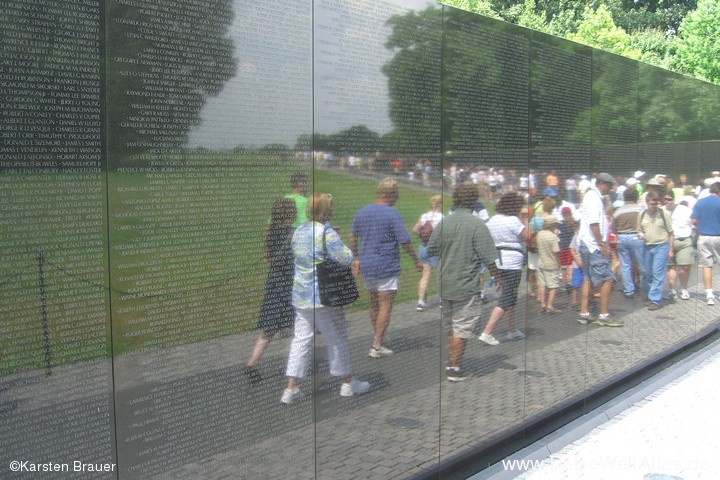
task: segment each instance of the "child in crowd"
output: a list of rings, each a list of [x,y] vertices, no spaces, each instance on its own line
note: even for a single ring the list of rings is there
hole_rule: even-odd
[[[563,207],[561,210],[562,220],[559,224],[558,228],[559,232],[559,259],[561,270],[561,284],[562,288],[567,289],[569,294],[571,278],[571,268],[573,260],[570,247],[570,243],[575,233],[576,227],[576,223],[572,215],[572,211],[570,207]]]
[[[542,311],[546,313],[559,313],[562,311],[553,307],[556,291],[559,285],[560,277],[560,264],[558,259],[559,247],[558,238],[556,234],[557,220],[555,216],[551,215],[543,215],[543,229],[537,233],[538,265],[538,298],[540,302]],[[547,290],[547,302],[545,296]]]

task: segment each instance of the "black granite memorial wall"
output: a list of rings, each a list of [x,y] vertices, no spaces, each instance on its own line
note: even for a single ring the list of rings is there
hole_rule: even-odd
[[[637,301],[619,299],[611,308],[626,324],[617,330],[578,325],[567,293],[557,293],[564,313],[542,314],[523,281],[514,315],[525,339],[505,341],[506,324],[497,326],[498,347],[469,339],[463,362],[471,378],[457,383],[446,381],[447,333],[442,324],[436,270],[430,271],[426,307],[417,307],[422,274],[399,246],[402,271],[384,341],[395,353],[385,358],[371,358],[376,306],[362,276],[356,277],[361,296],[334,323],[340,342],[316,334],[301,351],[307,361],[296,402],[281,404],[291,343],[302,339],[286,310],[291,298],[274,256],[284,247],[303,259],[300,239],[293,246],[287,232],[303,224],[306,198],[322,191],[332,198],[330,225],[350,245],[357,211],[377,200],[376,187],[387,176],[400,186],[395,208],[405,226],[389,237],[421,247],[416,231],[434,196],[441,196],[444,214],[451,210],[453,189],[462,181],[474,181],[491,216],[501,193],[544,189],[545,175],[554,169],[566,196],[566,180],[606,170],[622,179],[639,170],[676,178],[683,172],[692,186],[720,167],[718,87],[580,45],[422,0],[146,0],[14,0],[0,3],[0,478],[380,478],[451,477],[456,464],[478,450],[502,447],[507,438],[714,330],[717,317],[702,304],[702,286],[695,267],[689,280],[694,297],[650,313]],[[371,384],[366,395],[340,396],[339,370]],[[488,285],[477,334],[495,306],[500,292]],[[504,176],[498,186],[488,185],[490,171]]]

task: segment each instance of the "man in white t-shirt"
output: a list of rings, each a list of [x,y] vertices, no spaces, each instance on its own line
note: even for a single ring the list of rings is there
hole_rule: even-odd
[[[673,251],[674,255],[668,261],[667,279],[669,288],[669,299],[678,297],[677,288],[679,282],[680,298],[684,300],[691,299],[687,287],[691,266],[694,261],[692,236],[693,230],[691,219],[692,209],[688,206],[676,203],[673,190],[669,190],[663,197],[664,203],[663,209],[669,213],[672,223],[672,229],[674,234]]]
[[[607,241],[609,223],[605,213],[603,195],[608,194],[615,182],[615,178],[607,173],[601,173],[596,176],[595,186],[591,188],[585,193],[579,214],[580,220],[580,225],[578,233],[578,248],[582,262],[583,282],[580,314],[578,318],[579,323],[586,324],[592,321],[600,325],[616,327],[623,326],[623,323],[611,317],[608,311],[609,300],[613,281],[615,277],[610,268],[611,251]],[[589,309],[589,298],[591,294],[591,285],[601,286],[599,315],[592,318]]]

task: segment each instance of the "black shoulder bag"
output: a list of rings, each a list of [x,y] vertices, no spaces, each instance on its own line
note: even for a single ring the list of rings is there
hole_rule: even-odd
[[[324,229],[323,236],[323,261],[316,265],[320,302],[323,306],[342,306],[347,305],[355,301],[359,295],[356,283],[349,266],[345,266],[334,260],[329,257],[326,245],[326,236],[327,228]]]

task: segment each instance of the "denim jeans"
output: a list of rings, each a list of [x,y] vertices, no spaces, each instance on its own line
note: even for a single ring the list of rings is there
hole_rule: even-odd
[[[644,265],[642,279],[643,288],[647,293],[648,299],[653,303],[659,304],[662,298],[663,286],[668,261],[669,243],[665,243],[654,245],[646,245],[644,251]]]
[[[618,234],[618,240],[617,247],[624,287],[624,294],[631,295],[635,293],[634,289],[633,266],[633,260],[638,264],[641,274],[644,270],[643,266],[644,262],[644,242],[637,238],[637,234]]]

